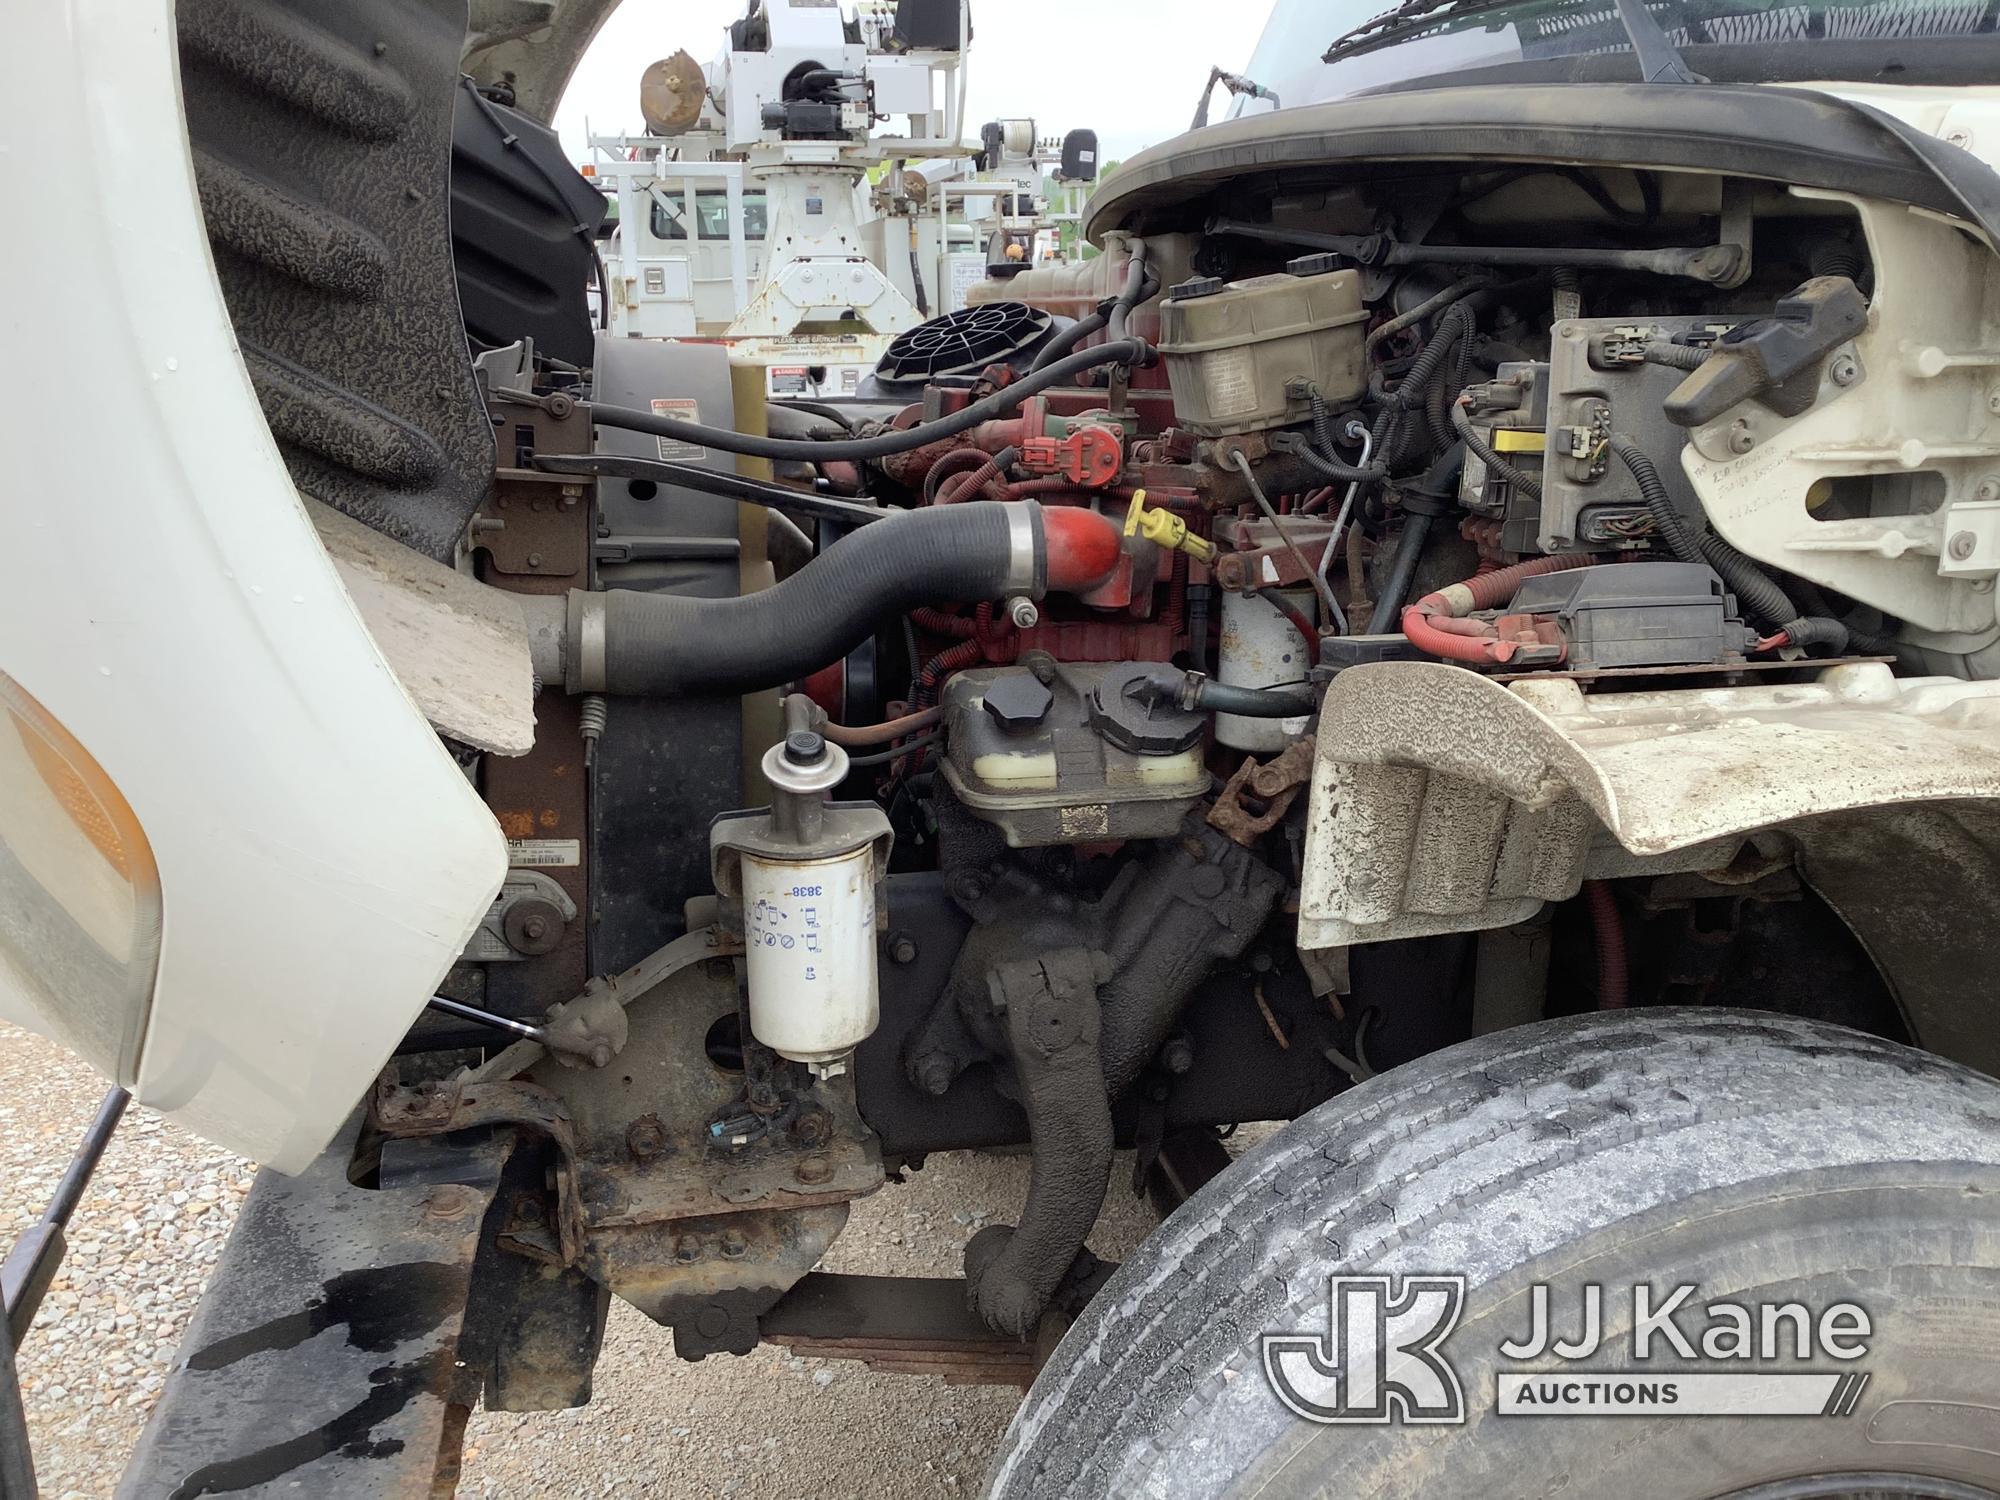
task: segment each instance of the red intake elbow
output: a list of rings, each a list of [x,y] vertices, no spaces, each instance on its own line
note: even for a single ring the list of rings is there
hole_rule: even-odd
[[[1122,552],[1122,533],[1118,524],[1091,510],[1073,506],[1041,507],[1047,562],[1046,586],[1050,592],[1084,593],[1107,580],[1118,567]]]

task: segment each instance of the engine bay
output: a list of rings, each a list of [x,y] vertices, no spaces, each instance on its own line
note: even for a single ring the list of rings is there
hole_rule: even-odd
[[[546,1018],[531,1039],[466,1066],[478,1027],[427,1017],[371,1113],[387,1183],[404,1143],[469,1121],[551,1116],[551,1211],[512,1224],[504,1247],[640,1305],[689,1357],[817,1337],[831,1279],[813,1269],[856,1196],[892,1185],[938,1150],[1030,1148],[1034,1182],[1017,1224],[987,1227],[966,1251],[966,1350],[1019,1339],[1084,1302],[1107,1272],[1083,1248],[1123,1147],[1169,1205],[1217,1170],[1239,1122],[1288,1119],[1398,1061],[1531,1018],[1634,1004],[1819,1005],[1837,973],[1849,1022],[1896,1036],[1914,1029],[1868,958],[1882,932],[1801,871],[1821,816],[1946,789],[1986,697],[1979,632],[1992,629],[1991,437],[1946,439],[1985,377],[1954,355],[1953,326],[1983,326],[1993,280],[1961,226],[1903,203],[1747,175],[1510,160],[1342,163],[1338,172],[1199,184],[1164,202],[1155,177],[1097,206],[1098,258],[989,279],[965,307],[900,336],[853,403],[788,400],[716,347],[601,338],[588,371],[503,347],[477,361],[503,449],[494,496],[468,530],[478,577],[519,596],[537,642],[537,743],[525,757],[466,756],[511,842],[515,870],[446,993],[473,1017]],[[898,1344],[858,1336],[843,1351],[895,1364]],[[1874,746],[1823,758],[1831,724]]]

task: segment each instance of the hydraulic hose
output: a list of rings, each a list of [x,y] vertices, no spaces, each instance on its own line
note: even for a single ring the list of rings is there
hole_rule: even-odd
[[[735,598],[711,599],[621,590],[570,593],[566,681],[570,691],[649,696],[743,693],[783,685],[846,655],[888,617],[932,601],[982,602],[1015,594],[1039,597],[1047,587],[1078,590],[1117,565],[1121,539],[1115,522],[1075,507],[1056,524],[1034,503],[973,502],[949,507],[900,512],[842,538],[804,568],[771,589]]]
[[[1128,337],[1127,326],[1130,313],[1148,296],[1148,284],[1158,288],[1147,267],[1145,242],[1134,237],[1128,242],[1130,255],[1126,284],[1113,302],[1108,321],[1109,337],[1114,340],[1122,340]]]
[[[548,472],[643,480],[758,505],[793,516],[857,526],[875,523],[894,513],[873,506],[792,489],[782,485],[682,463],[615,454],[535,454],[535,467]]]
[[[1112,340],[1125,339],[1129,313],[1156,290],[1158,285],[1146,264],[1144,240],[1134,239],[1130,241],[1130,258],[1126,284],[1114,298],[1107,299],[1097,309],[1072,323],[1045,346],[1030,366],[1031,373],[1040,370],[1066,355],[1083,340],[1109,328]]]
[[[849,726],[826,720],[817,724],[818,731],[829,741],[849,748],[885,745],[905,737],[934,729],[942,720],[942,709],[931,708],[873,725]]]
[[[1411,586],[1434,520],[1428,513],[1407,512],[1392,555],[1388,580],[1368,622],[1367,633],[1371,635],[1390,633],[1394,627]]]
[[[1073,379],[1077,375],[1109,365],[1145,365],[1154,357],[1151,346],[1139,339],[1127,337],[1080,351],[1020,378],[995,393],[949,416],[869,437],[823,440],[774,439],[662,417],[646,411],[592,402],[587,409],[595,424],[701,444],[744,456],[810,463],[831,460],[868,461],[907,452],[961,433],[1013,410],[1029,397]]]
[[[1327,458],[1320,451],[1297,434],[1281,432],[1273,435],[1270,444],[1273,450],[1288,453],[1299,458],[1317,474],[1334,483],[1374,482],[1387,476],[1386,465],[1373,463],[1366,465],[1351,465]]]
[[[1391,560],[1387,579],[1367,625],[1367,634],[1378,635],[1394,632],[1435,521],[1441,509],[1411,507],[1406,499],[1404,510],[1405,518]],[[1405,487],[1406,495],[1414,495],[1441,507],[1456,495],[1464,453],[1456,444],[1437,459],[1417,483]]]
[[[1196,673],[1184,673],[1161,667],[1145,675],[1139,686],[1141,691],[1155,698],[1171,701],[1186,709],[1256,718],[1291,718],[1311,715],[1319,710],[1318,694],[1310,688],[1249,688],[1224,684]]]
[[[1821,646],[1836,654],[1847,649],[1849,631],[1835,619],[1803,616],[1788,595],[1760,566],[1714,532],[1697,537],[1676,507],[1649,458],[1628,439],[1613,435],[1608,445],[1637,483],[1657,532],[1677,559],[1691,563],[1706,563],[1721,577],[1747,615],[1759,625],[1787,638],[1789,644],[1803,650]]]
[[[1370,332],[1365,339],[1365,348],[1370,351],[1389,337],[1422,322],[1432,314],[1494,284],[1492,278],[1481,276],[1463,279],[1440,291],[1404,313],[1394,316]]]
[[[1030,367],[1031,373],[1042,369],[1068,354],[1085,339],[1105,329],[1108,322],[1108,310],[1100,308],[1074,321],[1050,340],[1037,355]]]

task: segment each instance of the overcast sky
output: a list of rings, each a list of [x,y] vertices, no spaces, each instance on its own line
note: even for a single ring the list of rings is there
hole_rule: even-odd
[[[976,142],[978,123],[998,117],[1032,116],[1044,137],[1084,126],[1098,131],[1103,160],[1121,159],[1187,129],[1211,65],[1242,72],[1272,6],[1269,0],[974,0],[968,112],[969,137]],[[744,13],[746,0],[624,0],[584,57],[558,112],[557,125],[573,158],[585,160],[587,134],[644,133],[637,102],[638,78],[648,63],[683,47],[705,66],[721,48],[724,26]],[[1214,110],[1220,115],[1225,97],[1219,90]]]

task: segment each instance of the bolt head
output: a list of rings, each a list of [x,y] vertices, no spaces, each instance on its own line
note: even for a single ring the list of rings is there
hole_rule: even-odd
[[[1009,617],[1013,625],[1019,629],[1031,629],[1039,622],[1039,612],[1035,603],[1028,598],[1020,597],[1012,600],[1009,605]]]
[[[1988,392],[1986,403],[1990,412],[2000,414],[2000,387]]]
[[[1746,424],[1740,421],[1732,429],[1728,438],[1728,446],[1731,452],[1739,455],[1748,453],[1756,446],[1756,440]]]
[[[504,910],[501,923],[503,938],[512,950],[528,956],[538,956],[553,950],[563,938],[565,925],[561,912],[548,900],[539,896],[528,896],[513,901]]]
[[[1831,377],[1835,384],[1844,387],[1851,385],[1858,379],[1860,371],[1857,360],[1850,354],[1839,355],[1833,362],[1830,371]]]
[[[895,934],[889,941],[889,955],[892,961],[899,965],[907,965],[915,961],[919,951],[916,941],[906,934]]]
[[[633,1122],[628,1128],[626,1140],[628,1149],[635,1158],[644,1158],[659,1154],[666,1146],[666,1134],[663,1125],[656,1116],[647,1115]]]
[[[950,1060],[941,1053],[934,1052],[917,1059],[914,1070],[915,1076],[914,1080],[925,1092],[935,1096],[942,1095],[949,1090],[954,1076],[954,1070]]]
[[[1977,548],[1977,537],[1971,531],[1962,531],[1952,535],[1947,545],[1948,552],[1953,559],[1962,561],[1971,557]]]

